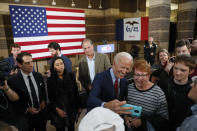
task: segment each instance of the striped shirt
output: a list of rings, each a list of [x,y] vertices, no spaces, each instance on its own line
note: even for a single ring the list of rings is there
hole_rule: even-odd
[[[160,115],[164,118],[168,119],[168,108],[167,103],[164,92],[161,90],[159,86],[155,85],[153,85],[150,89],[146,90],[138,90],[135,85],[134,82],[128,85],[128,90],[127,103],[132,105],[141,106],[142,106],[142,116],[147,116],[155,114],[159,114]]]

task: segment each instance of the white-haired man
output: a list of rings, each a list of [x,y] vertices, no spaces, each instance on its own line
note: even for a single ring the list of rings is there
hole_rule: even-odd
[[[104,107],[110,109],[115,112],[119,114],[128,114],[130,113],[125,111],[131,108],[127,107],[120,107],[124,104],[126,104],[125,97],[127,93],[127,82],[125,78],[124,78],[126,74],[130,71],[131,65],[133,63],[133,59],[131,55],[125,52],[119,52],[115,57],[113,63],[112,68],[109,69],[96,75],[94,80],[92,84],[92,89],[90,92],[87,103],[88,111],[94,108],[95,107],[100,107],[98,106]]]

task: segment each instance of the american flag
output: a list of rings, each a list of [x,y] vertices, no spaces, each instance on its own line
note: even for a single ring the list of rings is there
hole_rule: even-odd
[[[14,39],[14,43],[21,45],[21,51],[25,51],[32,54],[33,59],[47,58],[51,56],[50,52],[48,52],[48,44],[51,42],[56,42],[60,44],[61,48],[63,54],[68,55],[84,53],[81,47],[81,42],[85,37],[85,15],[84,10],[69,9],[55,8],[33,7],[29,6],[24,6],[10,5],[9,7],[11,19],[12,28]]]

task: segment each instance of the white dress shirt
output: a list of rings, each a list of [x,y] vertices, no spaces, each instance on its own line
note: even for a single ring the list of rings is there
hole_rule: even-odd
[[[95,75],[95,54],[94,52],[94,57],[91,59],[90,59],[86,56],[87,61],[88,65],[89,71],[91,82],[92,83],[94,79]]]
[[[33,103],[33,101],[31,93],[31,89],[29,83],[28,77],[29,75],[33,83],[35,90],[38,101],[39,102],[40,101],[39,98],[38,86],[37,85],[34,77],[32,73],[32,72],[28,75],[24,73],[23,72],[21,69],[21,73],[25,82],[28,92],[30,96],[31,101],[31,105],[34,106]]]

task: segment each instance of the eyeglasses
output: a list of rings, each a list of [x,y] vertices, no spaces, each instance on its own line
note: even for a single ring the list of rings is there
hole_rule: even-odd
[[[145,77],[149,74],[134,74],[135,77]]]

